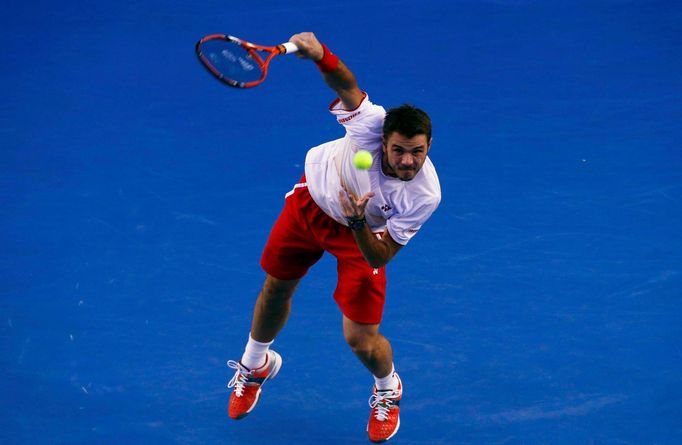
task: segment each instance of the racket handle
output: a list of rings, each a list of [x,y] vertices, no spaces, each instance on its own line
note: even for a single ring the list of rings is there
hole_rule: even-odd
[[[278,46],[279,50],[280,50],[281,54],[289,54],[294,53],[298,51],[298,47],[293,43],[291,42],[287,42]]]

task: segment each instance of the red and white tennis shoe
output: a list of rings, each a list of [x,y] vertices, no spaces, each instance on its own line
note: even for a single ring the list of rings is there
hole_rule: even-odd
[[[400,410],[400,401],[402,397],[402,383],[397,373],[394,374],[399,383],[398,388],[394,390],[379,390],[374,386],[372,395],[369,400],[369,404],[372,409],[367,427],[368,436],[370,441],[377,443],[386,441],[392,438],[397,432],[400,426],[400,420],[399,416]]]
[[[229,417],[236,420],[244,418],[247,415],[254,409],[260,397],[262,385],[268,380],[273,379],[278,373],[282,364],[282,358],[276,351],[269,350],[266,356],[266,363],[260,368],[251,370],[239,362],[231,360],[227,362],[227,366],[236,370],[234,375],[228,384],[228,388],[234,388],[229,400],[228,411]]]

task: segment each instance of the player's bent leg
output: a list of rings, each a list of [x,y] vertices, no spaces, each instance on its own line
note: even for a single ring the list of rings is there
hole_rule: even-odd
[[[368,437],[373,442],[383,442],[388,440],[396,434],[400,426],[400,402],[402,395],[402,383],[398,375],[393,368],[391,346],[387,339],[379,333],[379,325],[357,323],[344,316],[343,324],[344,328],[344,336],[351,349],[362,362],[375,376],[375,382],[369,402],[371,409],[370,417],[367,426]]]
[[[266,278],[255,305],[251,329],[251,335],[253,339],[262,342],[268,342],[272,341],[285,325],[291,310],[291,299],[300,280],[281,280],[267,274]]]
[[[299,280],[279,280],[267,274],[266,279],[255,306],[250,337],[245,354],[240,362],[229,360],[227,366],[235,370],[235,374],[228,384],[228,388],[233,388],[228,407],[228,416],[234,419],[242,419],[251,412],[259,401],[263,384],[277,375],[282,365],[282,358],[277,352],[268,349],[270,344],[285,324],[290,312],[292,297]],[[263,363],[256,368],[250,368],[245,365],[245,356],[255,363]],[[255,356],[252,349],[258,352]]]
[[[367,324],[354,322],[345,316],[343,318],[343,330],[345,339],[351,349],[373,375],[381,377],[388,375],[392,369],[392,351],[391,346],[387,339],[379,332],[379,324]]]

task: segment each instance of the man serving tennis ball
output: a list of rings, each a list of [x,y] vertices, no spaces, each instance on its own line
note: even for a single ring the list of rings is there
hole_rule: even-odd
[[[241,361],[229,361],[228,365],[236,371],[228,386],[233,388],[228,407],[229,417],[240,419],[252,411],[259,399],[262,385],[276,376],[282,365],[282,357],[269,347],[287,321],[295,288],[310,267],[327,251],[337,258],[338,282],[333,296],[343,315],[343,332],[348,345],[374,377],[374,385],[369,402],[371,409],[367,430],[371,442],[382,442],[394,436],[400,425],[399,416],[403,385],[394,367],[391,344],[379,331],[385,298],[386,281],[385,266],[402,247],[407,244],[436,209],[441,199],[439,181],[433,165],[427,155],[431,146],[431,121],[425,112],[407,104],[387,111],[371,102],[345,64],[311,33],[307,32],[293,35],[289,40],[298,46],[300,56],[315,62],[327,84],[338,96],[329,109],[346,131],[343,137],[310,149],[306,156],[304,176],[285,197],[284,209],[273,227],[261,259],[266,278],[255,305],[249,338]]]

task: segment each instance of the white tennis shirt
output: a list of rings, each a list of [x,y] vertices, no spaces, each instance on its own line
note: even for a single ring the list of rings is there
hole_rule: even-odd
[[[312,148],[308,151],[305,162],[305,172],[308,189],[315,203],[327,214],[341,224],[348,225],[338,198],[342,182],[359,197],[370,191],[376,194],[368,203],[365,213],[368,224],[373,232],[382,232],[387,227],[390,235],[398,244],[405,245],[414,236],[439,205],[441,197],[440,183],[434,167],[428,156],[420,170],[411,181],[404,181],[384,174],[381,167],[383,123],[386,112],[383,107],[373,104],[366,95],[359,107],[352,111],[344,110],[338,98],[330,105],[329,110],[345,128],[346,136]],[[369,170],[358,170],[352,163],[353,156],[360,148],[372,153],[373,163]]]

